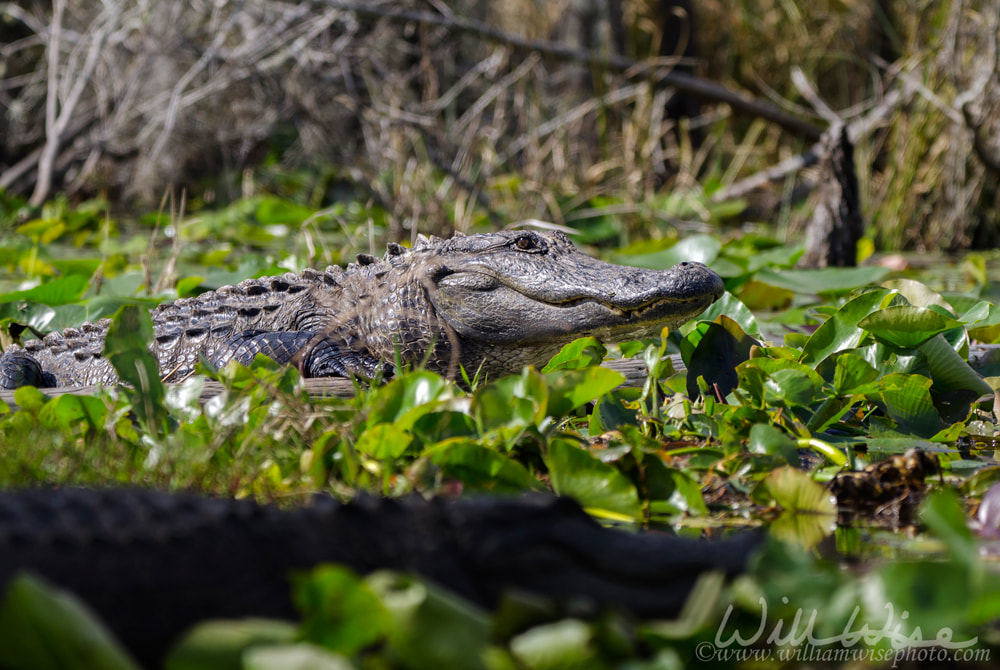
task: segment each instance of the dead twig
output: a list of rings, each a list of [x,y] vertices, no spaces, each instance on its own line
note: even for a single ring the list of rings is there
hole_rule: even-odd
[[[822,99],[812,86],[799,66],[794,66],[791,70],[791,75],[792,81],[798,91],[810,104],[817,113],[832,126],[844,123],[841,116],[832,110]]]

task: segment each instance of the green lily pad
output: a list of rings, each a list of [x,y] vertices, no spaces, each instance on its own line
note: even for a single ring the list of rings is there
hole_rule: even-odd
[[[637,491],[634,485],[615,467],[602,462],[587,450],[565,439],[553,439],[544,460],[550,473],[553,489],[560,495],[572,497],[585,507],[609,512],[631,518],[638,518],[641,510]]]
[[[858,322],[859,327],[900,348],[908,348],[915,347],[932,337],[949,329],[960,326],[959,322],[932,309],[905,305],[896,305],[882,308],[869,314]]]
[[[423,455],[440,468],[444,477],[457,479],[463,483],[465,489],[472,491],[487,491],[501,493],[514,493],[529,490],[540,490],[544,488],[538,480],[519,462],[505,455],[471,440],[460,438],[444,441],[427,450]]]
[[[542,370],[543,373],[564,369],[574,369],[600,365],[607,353],[606,347],[594,337],[584,337],[575,340],[563,346],[559,353],[550,360]]]
[[[0,605],[0,666],[8,670],[90,670],[94,668],[105,670],[137,670],[138,666],[89,609],[74,596],[50,585],[40,578],[22,573],[10,580]]]
[[[850,300],[819,326],[803,347],[800,362],[809,365],[816,365],[834,353],[847,349],[854,349],[860,344],[867,332],[858,326],[860,321],[872,312],[885,306],[893,294],[885,289],[876,289],[862,294]]]
[[[387,634],[391,623],[390,616],[369,584],[351,570],[342,566],[327,565],[318,567],[307,573],[296,575],[293,580],[293,591],[295,604],[302,616],[301,632],[304,639],[332,651],[350,656],[373,644]]]
[[[164,670],[242,670],[244,653],[255,646],[292,643],[297,637],[297,626],[288,622],[262,619],[245,619],[241,620],[216,620],[199,624],[183,636],[168,654],[164,662]]]

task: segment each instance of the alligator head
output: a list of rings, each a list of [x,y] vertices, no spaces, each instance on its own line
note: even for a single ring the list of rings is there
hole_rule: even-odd
[[[392,305],[380,310],[374,304],[365,310],[405,322],[394,334],[393,343],[406,351],[426,350],[426,332],[418,345],[409,343],[413,322],[422,321],[437,332],[435,353],[428,365],[439,369],[456,359],[472,372],[481,366],[492,375],[520,370],[523,365],[542,365],[571,339],[591,335],[609,343],[658,335],[664,326],[674,328],[697,315],[722,295],[724,288],[719,276],[699,262],[684,262],[662,271],[610,264],[590,257],[578,250],[563,233],[519,230],[451,238],[447,240],[423,240],[410,251],[391,248],[386,260],[393,266],[406,266],[407,283],[423,287],[419,301],[395,279],[395,292],[411,295],[401,303],[423,316],[399,319]]]

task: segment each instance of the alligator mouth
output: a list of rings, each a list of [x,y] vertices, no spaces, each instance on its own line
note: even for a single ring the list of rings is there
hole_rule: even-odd
[[[681,313],[695,315],[722,297],[725,291],[721,278],[709,276],[713,280],[704,291],[691,296],[670,295],[653,298],[640,305],[630,306],[589,296],[582,296],[562,301],[554,301],[525,294],[528,298],[554,307],[571,309],[585,305],[596,305],[602,307],[612,314],[624,320],[635,322],[673,313]]]
[[[605,307],[613,313],[629,320],[640,321],[651,315],[664,313],[665,309],[673,307],[677,311],[689,312],[697,309],[701,311],[721,297],[721,293],[683,298],[674,297],[656,300],[638,307],[622,307],[600,301],[594,301]]]
[[[723,294],[724,286],[719,276],[701,264],[687,263],[666,271],[641,270],[624,266],[610,266],[625,274],[605,283],[597,272],[583,273],[577,285],[558,288],[540,276],[527,276],[518,280],[479,268],[455,270],[440,281],[434,301],[437,311],[459,335],[483,342],[514,344],[549,343],[589,334],[615,342],[634,333],[634,339],[656,335],[664,327],[675,328],[689,319],[695,317]]]
[[[722,295],[712,294],[708,296],[699,296],[687,298],[665,298],[652,301],[637,307],[627,307],[588,297],[583,297],[559,302],[543,301],[537,301],[555,308],[570,310],[581,307],[592,306],[602,308],[615,317],[627,322],[641,322],[661,315],[678,312],[689,313],[706,308]]]
[[[724,284],[718,275],[702,264],[687,262],[665,271],[650,271],[655,272],[669,273],[686,266],[683,271],[695,270],[692,276],[671,291],[666,289],[658,293],[648,290],[644,292],[653,294],[640,304],[625,304],[635,302],[636,298],[617,301],[614,293],[607,297],[583,291],[579,295],[562,299],[555,299],[533,289],[526,290],[520,283],[494,272],[478,270],[466,271],[470,274],[480,274],[487,283],[495,282],[534,301],[556,307],[572,307],[586,303],[599,304],[611,311],[621,314],[643,313],[661,307],[666,304],[686,305],[703,303],[707,305],[713,303],[723,295],[725,290]],[[618,266],[626,269],[635,270],[627,266]]]

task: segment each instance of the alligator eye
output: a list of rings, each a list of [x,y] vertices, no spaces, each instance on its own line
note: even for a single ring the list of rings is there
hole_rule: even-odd
[[[515,242],[518,249],[523,250],[531,250],[537,248],[535,241],[531,236],[524,235],[517,238]]]

